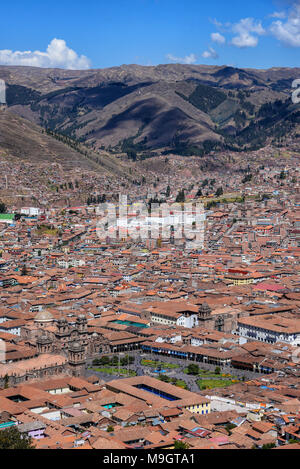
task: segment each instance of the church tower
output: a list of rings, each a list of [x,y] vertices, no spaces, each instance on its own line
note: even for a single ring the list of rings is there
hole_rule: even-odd
[[[68,353],[69,357],[68,358],[69,366],[72,376],[79,376],[83,374],[84,367],[85,363],[85,354],[84,347],[78,342],[73,342],[69,347]]]
[[[77,318],[76,322],[76,326],[79,333],[82,333],[80,334],[87,332],[87,321],[86,317],[82,314],[80,314]]]
[[[201,304],[198,311],[198,319],[201,321],[206,321],[210,319],[211,319],[211,311],[212,311],[208,304],[205,302]]]
[[[45,334],[45,333],[36,338],[38,339],[36,340],[37,350],[40,355],[41,354],[47,354],[52,352],[53,346],[52,339]]]
[[[62,318],[57,321],[57,330],[56,335],[62,338],[68,335],[69,335],[69,325],[67,320],[63,318]]]

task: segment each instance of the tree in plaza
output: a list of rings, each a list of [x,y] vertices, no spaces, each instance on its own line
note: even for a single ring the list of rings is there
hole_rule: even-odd
[[[188,365],[187,370],[188,374],[195,375],[197,375],[199,372],[199,366],[196,364],[191,363],[191,364]]]
[[[158,376],[159,379],[164,382],[169,382],[169,378],[166,376],[160,373]]]
[[[0,449],[35,449],[35,447],[32,443],[32,439],[26,435],[20,433],[16,426],[15,426],[0,431]]]
[[[110,363],[110,358],[107,356],[102,356],[100,359],[100,364],[103,365],[109,365]]]
[[[120,359],[122,360],[120,362],[122,366],[125,366],[133,363],[134,361],[134,357],[128,355],[124,355],[126,356]]]
[[[111,361],[112,366],[113,365],[117,365],[119,363],[119,359],[117,355],[114,355]]]

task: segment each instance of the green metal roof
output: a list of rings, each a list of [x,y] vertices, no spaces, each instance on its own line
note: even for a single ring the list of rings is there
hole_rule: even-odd
[[[0,213],[0,220],[13,220],[14,218],[14,214],[8,214]]]
[[[7,422],[0,424],[0,429],[8,428],[12,426],[15,426],[16,424],[16,422]]]

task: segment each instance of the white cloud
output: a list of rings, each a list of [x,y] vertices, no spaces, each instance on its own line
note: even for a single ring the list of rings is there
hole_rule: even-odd
[[[54,38],[48,46],[46,52],[36,51],[22,51],[0,50],[0,64],[5,65],[15,65],[30,66],[46,68],[84,69],[87,69],[91,67],[91,63],[87,57],[83,55],[79,56],[75,51],[69,48],[64,40]]]
[[[216,19],[212,19],[211,22],[218,28],[222,28],[223,24],[223,23],[220,22]]]
[[[286,13],[283,11],[279,12],[275,12],[269,15],[270,18],[278,18],[282,19],[286,17]]]
[[[235,46],[240,48],[249,47],[256,47],[258,43],[258,39],[257,35],[261,35],[265,33],[265,31],[260,21],[256,21],[252,18],[243,18],[237,23],[233,24],[232,31],[237,36],[234,36],[231,43]]]
[[[197,58],[195,54],[191,53],[191,54],[186,56],[182,58],[181,57],[177,57],[171,54],[167,54],[166,57],[169,61],[178,63],[189,64],[194,64],[197,60]]]
[[[290,11],[287,19],[285,22],[278,20],[273,22],[270,27],[270,32],[281,42],[288,46],[296,47],[300,47],[300,3],[295,3]]]
[[[209,47],[208,50],[207,50],[202,53],[202,57],[207,58],[217,59],[219,56],[217,52],[211,47]]]
[[[216,19],[210,19],[210,22],[215,25],[218,30],[223,32],[227,31],[230,28],[232,24],[230,22],[226,22],[224,23],[220,22]]]
[[[240,48],[252,47],[256,47],[258,43],[258,38],[255,36],[248,34],[250,33],[245,33],[245,34],[238,36],[234,37],[232,40],[232,45],[233,45]]]
[[[212,33],[211,36],[212,41],[217,43],[220,44],[224,44],[226,40],[224,36],[217,32],[216,33]]]

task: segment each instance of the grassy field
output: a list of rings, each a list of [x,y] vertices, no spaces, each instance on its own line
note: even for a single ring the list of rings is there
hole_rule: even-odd
[[[218,379],[220,380],[214,379],[203,379],[205,380],[199,379],[201,380],[197,380],[197,384],[200,390],[227,387],[239,381],[237,380],[231,379],[224,380],[226,379]]]
[[[212,378],[219,379],[226,378],[233,379],[237,379],[237,377],[230,374],[221,373],[223,374],[218,374],[212,371],[207,370],[203,370],[199,369],[199,373],[196,376],[203,378]],[[186,368],[182,371],[184,371],[184,373],[188,374],[188,369]]]
[[[117,375],[119,374],[131,376],[136,376],[136,372],[131,370],[129,370],[126,368],[121,368],[120,366],[120,371],[118,367],[112,367],[109,366],[105,367],[94,367],[88,368],[94,371],[108,374]]]
[[[46,235],[53,236],[57,236],[59,230],[55,228],[51,228],[51,226],[45,225],[40,225],[37,230],[37,234],[40,236]]]
[[[163,362],[146,359],[142,359],[141,361],[141,365],[146,366],[154,367],[155,368],[160,367],[163,369],[167,368],[172,369],[179,368],[179,365],[170,363],[165,363]]]
[[[172,384],[176,384],[175,385],[184,389],[187,389],[188,388],[186,382],[183,380],[178,379],[177,378],[176,383],[172,383]]]
[[[243,194],[241,193],[225,193],[218,197],[208,197],[202,196],[204,197],[197,198],[198,201],[203,203],[205,207],[206,205],[212,202],[228,204],[237,202],[239,203],[243,202]],[[246,194],[245,196],[245,200],[250,200],[258,198],[260,196],[257,194]]]
[[[159,379],[164,382],[169,383],[182,388],[184,389],[188,389],[187,383],[183,380],[175,377],[170,377],[160,374],[159,376],[158,374],[158,379]]]

